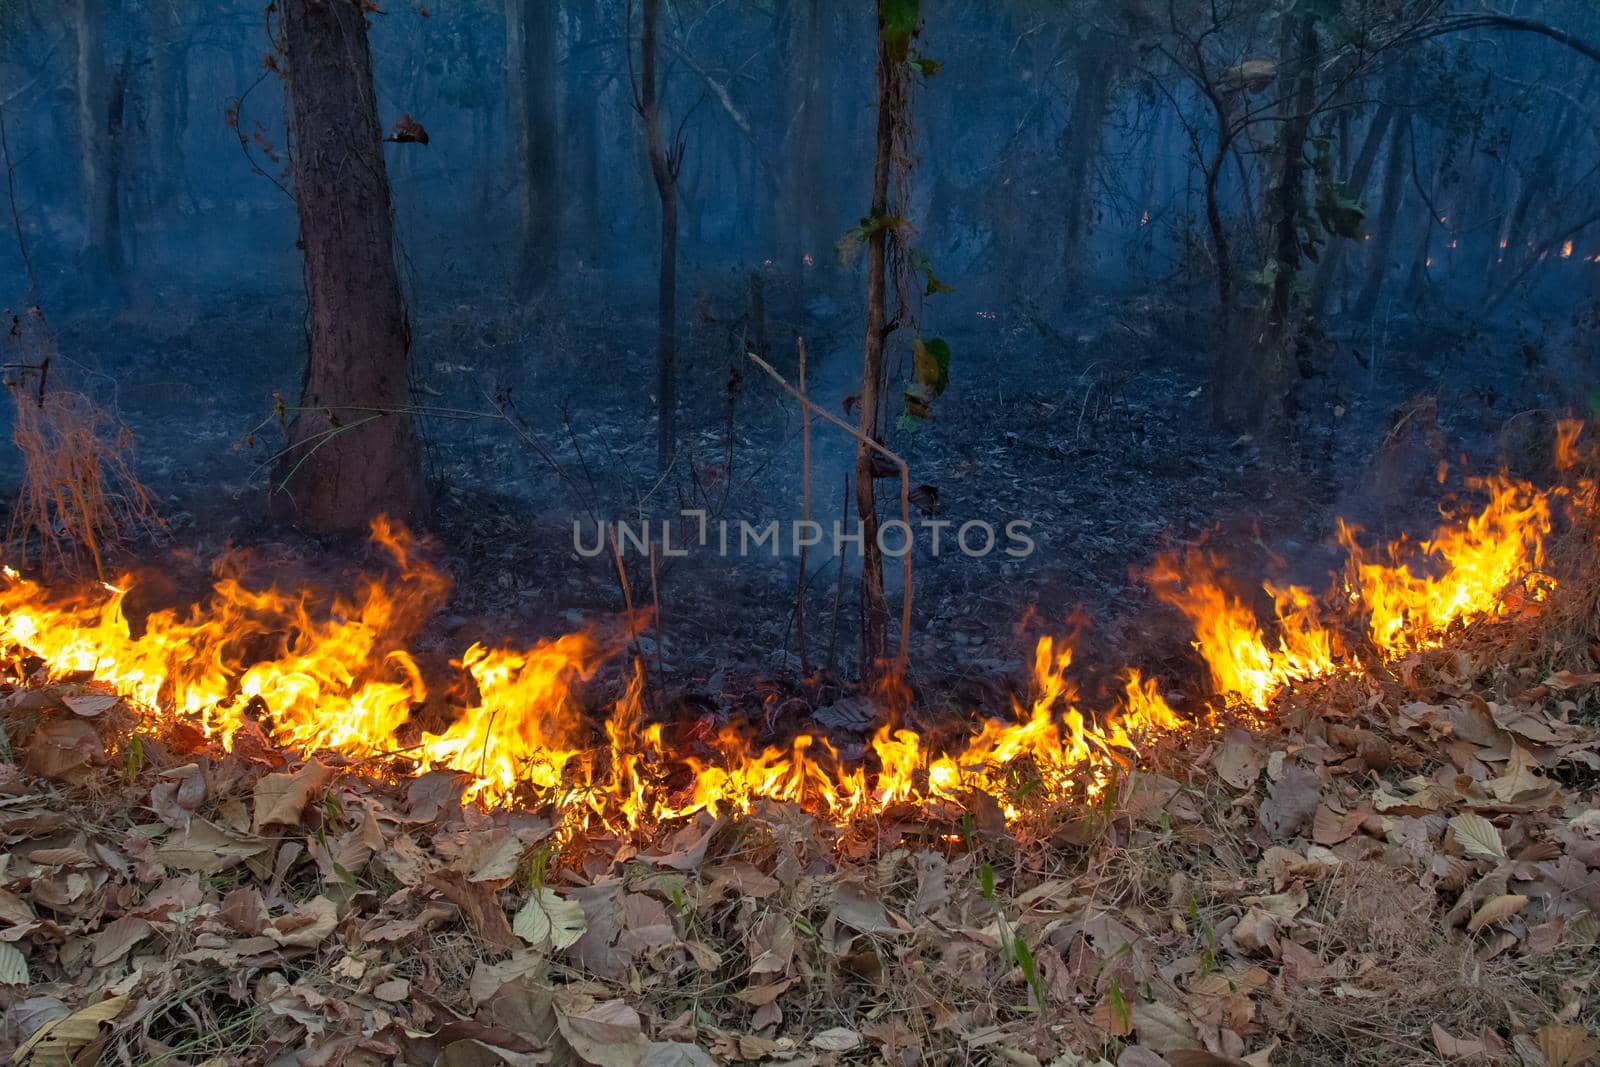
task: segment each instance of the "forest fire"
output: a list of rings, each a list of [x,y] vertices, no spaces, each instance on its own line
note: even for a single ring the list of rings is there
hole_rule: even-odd
[[[1153,681],[1129,668],[1115,707],[1084,709],[1072,676],[1073,647],[1047,636],[1038,641],[1032,667],[1032,700],[1005,720],[990,719],[962,743],[945,747],[891,721],[870,738],[866,760],[846,761],[826,739],[802,734],[783,747],[754,748],[732,728],[715,738],[705,756],[679,755],[663,741],[663,724],[646,722],[643,672],[638,666],[605,725],[605,744],[595,744],[577,689],[623,647],[587,631],[519,648],[470,646],[455,663],[473,681],[473,696],[455,704],[441,733],[419,727],[414,718],[431,696],[407,644],[447,592],[447,579],[421,560],[410,534],[378,521],[371,536],[394,562],[395,577],[366,579],[352,598],[326,598],[311,590],[251,590],[231,576],[216,581],[209,599],[185,612],[153,612],[137,630],[123,610],[128,586],[104,586],[88,597],[60,596],[8,569],[0,600],[0,634],[16,677],[88,678],[136,703],[155,721],[185,721],[227,747],[245,730],[260,730],[276,746],[307,754],[325,750],[382,764],[402,773],[451,768],[472,777],[466,796],[484,805],[551,804],[570,823],[632,828],[699,812],[742,811],[761,798],[795,802],[842,822],[898,804],[961,800],[976,789],[998,798],[1008,817],[1021,814],[1013,796],[1025,776],[1029,795],[1052,801],[1095,794],[1154,736],[1195,727],[1170,707]],[[1230,586],[1222,558],[1199,550],[1159,559],[1148,574],[1155,594],[1186,617],[1215,691],[1245,713],[1264,714],[1286,686],[1361,666],[1352,635],[1364,631],[1368,655],[1389,658],[1438,643],[1452,626],[1498,613],[1509,588],[1534,588],[1551,519],[1551,496],[1502,474],[1476,483],[1488,502],[1417,543],[1402,539],[1368,551],[1350,526],[1340,526],[1350,565],[1344,587],[1321,597],[1304,588],[1267,586],[1273,617],[1263,622]]]

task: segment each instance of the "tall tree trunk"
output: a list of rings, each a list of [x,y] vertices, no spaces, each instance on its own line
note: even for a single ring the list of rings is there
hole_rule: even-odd
[[[1362,197],[1372,168],[1394,115],[1394,106],[1386,101],[1379,106],[1367,128],[1360,151],[1345,183],[1348,194],[1358,200]],[[1345,239],[1333,238],[1323,252],[1314,281],[1309,311],[1314,317],[1322,314],[1335,287],[1345,248]]]
[[[657,80],[658,25],[660,0],[643,0],[640,42],[641,62],[640,112],[643,120],[648,161],[658,194],[660,210],[660,257],[658,279],[658,335],[657,339],[658,401],[658,466],[665,470],[675,454],[676,432],[675,366],[677,205],[676,186],[682,159],[681,143],[668,148],[662,137]]]
[[[114,175],[115,145],[102,34],[104,19],[103,0],[75,0],[73,15],[77,43],[76,76],[80,177],[80,189],[86,226],[83,252],[87,267],[96,274],[107,273],[114,279],[122,274],[124,263],[117,220],[117,191]]]
[[[1081,279],[1086,275],[1085,242],[1091,228],[1093,205],[1090,182],[1101,147],[1106,116],[1111,100],[1111,81],[1115,57],[1114,46],[1106,35],[1094,31],[1086,39],[1078,69],[1078,80],[1067,125],[1061,139],[1063,170],[1064,262],[1068,279]]]
[[[1302,220],[1307,213],[1305,201],[1306,156],[1305,149],[1315,102],[1315,80],[1317,49],[1315,17],[1309,13],[1284,21],[1282,40],[1283,68],[1296,72],[1293,97],[1285,101],[1285,115],[1280,125],[1276,161],[1278,172],[1268,195],[1269,251],[1273,267],[1266,321],[1257,346],[1253,392],[1254,417],[1260,426],[1276,424],[1283,429],[1294,417],[1290,350],[1298,344],[1298,332],[1294,318],[1294,296],[1304,251],[1301,240]]]
[[[596,92],[597,85],[604,85],[591,76],[579,78],[569,75],[567,98],[566,123],[573,135],[572,197],[576,200],[585,263],[598,266],[603,223],[600,196],[601,119],[605,96]],[[571,8],[573,21],[572,48],[584,48],[581,61],[569,62],[569,68],[579,70],[586,66],[593,67],[600,52],[597,41],[603,19],[593,0],[572,0]]]
[[[864,443],[858,443],[855,461],[856,502],[863,533],[863,562],[861,596],[865,675],[875,677],[888,660],[887,621],[882,554],[878,545],[879,524],[876,504],[874,452]],[[876,225],[868,236],[867,308],[864,341],[859,426],[862,437],[880,440],[882,395],[885,387],[886,295],[888,226]],[[889,213],[889,190],[896,130],[905,105],[902,66],[893,59],[881,33],[883,0],[879,0],[876,75],[878,89],[876,133],[869,220],[885,220]]]
[[[290,426],[279,505],[311,529],[322,532],[359,530],[381,513],[406,522],[421,518],[426,506],[418,443],[408,409],[409,329],[394,256],[390,195],[374,92],[366,20],[361,0],[281,0],[282,34],[287,65],[295,199],[299,216],[310,318],[310,348],[300,407]]]
[[[169,205],[177,193],[177,176],[183,171],[183,149],[179,116],[179,73],[181,64],[180,21],[177,0],[155,0],[151,7],[152,32],[150,90],[147,104],[148,114],[149,148],[146,158],[150,173],[150,188],[153,204]]]
[[[807,256],[826,254],[828,241],[820,229],[816,206],[823,184],[821,140],[825,121],[821,58],[824,25],[829,17],[822,0],[795,0],[791,7],[789,42],[789,113],[782,154],[784,164],[780,227],[784,266],[793,279],[794,317],[798,322],[804,307]]]
[[[1365,279],[1352,312],[1358,321],[1369,321],[1376,308],[1385,281],[1389,273],[1400,206],[1406,194],[1403,186],[1408,142],[1408,123],[1396,121],[1384,166],[1380,214],[1365,266]]]
[[[559,177],[560,173],[560,140],[558,112],[560,7],[554,0],[506,0],[506,16],[508,97],[517,151],[517,180],[521,204],[521,228],[517,275],[519,288],[526,293],[542,291],[559,271],[560,229]]]

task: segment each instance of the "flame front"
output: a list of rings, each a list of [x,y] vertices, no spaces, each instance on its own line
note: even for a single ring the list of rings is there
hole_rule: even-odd
[[[581,689],[620,648],[587,631],[521,649],[471,645],[454,663],[461,681],[448,693],[432,692],[411,650],[423,621],[444,602],[449,582],[420,559],[410,535],[380,520],[372,537],[392,561],[395,578],[363,580],[352,598],[247,588],[236,575],[220,574],[207,599],[186,612],[153,612],[136,631],[125,610],[131,578],[77,598],[55,594],[7,569],[0,585],[0,645],[13,655],[13,676],[40,668],[23,660],[36,655],[49,678],[92,677],[159,717],[188,724],[224,745],[237,744],[242,731],[261,731],[271,743],[300,752],[332,751],[404,772],[451,769],[468,777],[467,798],[483,804],[552,804],[570,824],[633,828],[700,812],[738,812],[763,799],[797,803],[842,822],[902,805],[962,802],[978,791],[995,797],[1010,817],[1032,804],[1095,795],[1155,737],[1194,728],[1137,669],[1120,671],[1119,693],[1100,707],[1086,708],[1074,678],[1071,644],[1044,636],[1033,651],[1031,698],[948,743],[890,721],[876,731],[861,757],[847,761],[825,738],[803,734],[780,746],[757,746],[731,726],[690,752],[664,742],[662,725],[647,722],[644,673],[636,664],[600,738],[584,713]],[[1216,692],[1236,706],[1262,713],[1288,685],[1358,668],[1361,656],[1392,657],[1438,644],[1453,627],[1501,612],[1507,590],[1528,584],[1540,565],[1551,524],[1550,496],[1501,474],[1474,486],[1488,496],[1482,509],[1445,522],[1426,540],[1362,548],[1357,529],[1340,524],[1340,540],[1350,555],[1345,584],[1322,598],[1299,586],[1264,586],[1265,622],[1229,582],[1221,558],[1200,548],[1157,560],[1148,577],[1155,594],[1185,617]],[[1570,466],[1578,430],[1563,426],[1557,451]]]

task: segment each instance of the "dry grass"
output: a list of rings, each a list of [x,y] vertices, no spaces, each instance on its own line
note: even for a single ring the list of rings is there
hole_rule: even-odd
[[[23,460],[23,479],[7,530],[6,551],[13,561],[29,560],[41,569],[75,574],[89,571],[104,581],[108,553],[131,536],[157,534],[164,528],[153,499],[132,470],[133,434],[90,396],[62,386],[64,377],[45,326],[35,317],[13,320],[6,383],[15,411],[13,438]]]

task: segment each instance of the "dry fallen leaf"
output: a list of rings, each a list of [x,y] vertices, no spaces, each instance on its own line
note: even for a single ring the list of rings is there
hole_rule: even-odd
[[[818,1033],[810,1039],[810,1044],[820,1050],[830,1052],[847,1052],[862,1045],[862,1035],[856,1031],[845,1027],[835,1027]]]
[[[265,929],[266,935],[285,947],[315,947],[330,935],[337,925],[337,909],[333,901],[323,896],[316,896],[288,914],[275,918]]]
[[[1500,835],[1496,827],[1482,816],[1471,812],[1463,812],[1449,820],[1453,838],[1469,856],[1502,859],[1507,858]]]
[[[264,775],[257,783],[255,790],[255,811],[253,828],[258,832],[271,825],[297,826],[313,795],[326,786],[333,776],[333,770],[312,759],[296,772]]]
[[[1487,1056],[1489,1048],[1481,1039],[1455,1037],[1440,1027],[1436,1022],[1431,1027],[1433,1041],[1436,1049],[1442,1056],[1452,1059],[1474,1058]]]
[[[642,1022],[637,1012],[619,998],[597,1003],[591,997],[577,994],[555,997],[555,1013],[560,1034],[583,1060],[599,1067],[640,1067],[650,1044],[642,1033]]]
[[[0,985],[26,987],[30,981],[29,971],[26,960],[22,953],[12,945],[0,941]]]
[[[538,887],[517,913],[512,924],[513,931],[531,946],[560,950],[568,947],[578,941],[586,931],[582,905],[578,901],[564,899],[547,887]]]
[[[1467,930],[1474,933],[1487,926],[1504,921],[1518,914],[1529,902],[1528,896],[1517,894],[1502,894],[1489,899],[1480,907],[1467,923]]]
[[[1541,1028],[1535,1035],[1537,1047],[1544,1057],[1548,1067],[1580,1067],[1600,1053],[1600,1042],[1582,1026],[1556,1024],[1552,1023]]]
[[[130,999],[125,996],[114,996],[91,1005],[68,1016],[46,1023],[16,1050],[14,1061],[19,1067],[73,1067],[77,1064],[97,1062],[107,1034],[106,1026],[119,1018]]]

